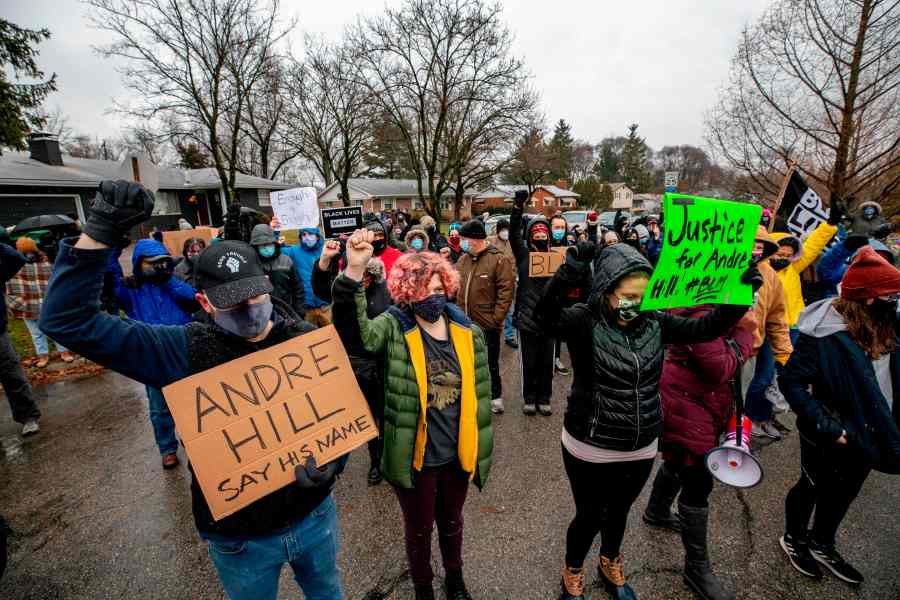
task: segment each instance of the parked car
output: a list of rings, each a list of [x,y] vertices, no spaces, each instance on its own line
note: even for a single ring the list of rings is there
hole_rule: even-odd
[[[614,228],[616,211],[608,211],[602,212],[599,216],[599,225],[606,228],[610,229]]]
[[[495,232],[497,224],[501,219],[509,220],[509,215],[493,215],[485,220],[485,230],[488,235],[493,235]]]
[[[586,230],[587,226],[587,217],[590,211],[584,210],[572,210],[563,212],[562,215],[566,220],[570,229],[577,225],[581,230]]]

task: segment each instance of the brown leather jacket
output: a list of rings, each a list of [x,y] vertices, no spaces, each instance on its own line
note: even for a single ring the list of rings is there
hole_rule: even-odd
[[[456,302],[469,317],[482,328],[491,330],[502,329],[504,319],[513,301],[515,286],[515,275],[513,263],[503,252],[495,247],[489,245],[476,257],[467,252],[462,255],[456,265],[460,275],[460,287]]]

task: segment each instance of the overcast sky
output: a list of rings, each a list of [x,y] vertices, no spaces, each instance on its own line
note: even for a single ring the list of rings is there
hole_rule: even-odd
[[[524,58],[533,76],[533,84],[541,94],[543,110],[551,124],[563,117],[572,124],[575,137],[595,142],[610,134],[624,134],[629,123],[636,122],[652,148],[683,143],[702,145],[704,111],[713,103],[718,89],[725,82],[741,29],[759,16],[767,2],[763,0],[722,1],[718,0],[505,0],[504,18],[516,37],[515,52]],[[94,54],[90,45],[109,41],[88,25],[85,6],[76,0],[3,0],[2,16],[21,26],[32,28],[49,27],[52,39],[42,44],[39,62],[46,73],[57,72],[60,90],[49,98],[48,106],[62,106],[76,130],[98,136],[115,136],[123,122],[107,112],[113,99],[127,94],[113,63]],[[383,0],[284,0],[285,11],[294,11],[303,31],[317,32],[338,40],[344,27],[360,14],[372,14],[384,7]],[[302,31],[296,32],[293,46],[301,48]],[[401,2],[388,0],[390,6]]]

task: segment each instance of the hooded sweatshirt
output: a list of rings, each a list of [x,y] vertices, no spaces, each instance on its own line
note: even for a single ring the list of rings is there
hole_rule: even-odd
[[[384,265],[385,271],[385,277],[389,277],[392,268],[397,259],[401,257],[403,253],[388,244],[390,238],[388,229],[383,222],[375,215],[370,213],[364,216],[364,226],[368,226],[371,224],[377,224],[384,232],[385,247],[383,251],[374,253],[374,255],[381,260]]]
[[[315,295],[312,285],[312,274],[314,266],[321,255],[324,244],[324,240],[320,231],[316,228],[304,228],[299,231],[300,237],[300,243],[295,246],[286,246],[282,248],[281,252],[292,260],[303,287],[304,306],[305,310],[320,308],[329,304]],[[313,234],[317,236],[317,244],[309,249],[302,241],[303,234]]]
[[[801,285],[800,274],[815,262],[837,231],[836,226],[823,222],[801,243],[799,239],[786,233],[777,232],[770,235],[777,243],[792,237],[796,240],[795,246],[801,250],[792,257],[791,264],[777,273],[784,290],[786,312],[785,316],[787,324],[791,328],[795,327],[800,314],[805,307]]]
[[[192,304],[195,300],[196,292],[193,287],[173,276],[163,284],[148,283],[141,278],[141,262],[143,258],[162,256],[171,257],[164,244],[151,239],[144,239],[137,242],[132,255],[133,276],[125,280],[118,261],[111,261],[109,268],[113,275],[117,302],[130,318],[150,324],[169,325],[182,325],[191,322],[190,312]]]

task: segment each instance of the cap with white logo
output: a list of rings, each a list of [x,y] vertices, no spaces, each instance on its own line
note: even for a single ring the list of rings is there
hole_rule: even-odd
[[[229,240],[208,246],[199,256],[194,279],[197,289],[204,292],[213,306],[217,308],[225,308],[239,304],[253,297],[272,292],[273,288],[263,269],[257,254],[251,246],[241,241]]]

